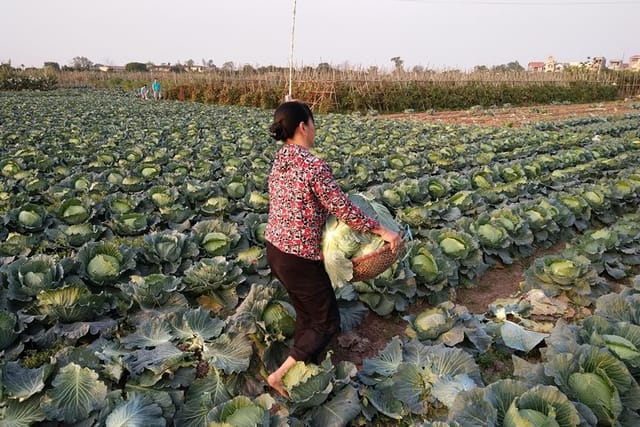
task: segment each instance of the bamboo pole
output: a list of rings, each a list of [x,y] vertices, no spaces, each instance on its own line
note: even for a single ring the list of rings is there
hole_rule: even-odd
[[[293,69],[294,47],[295,22],[296,12],[296,0],[293,0],[292,26],[291,35],[290,51],[289,66],[289,80],[288,93],[286,97],[285,96],[285,101],[289,101],[293,99],[292,92]]]

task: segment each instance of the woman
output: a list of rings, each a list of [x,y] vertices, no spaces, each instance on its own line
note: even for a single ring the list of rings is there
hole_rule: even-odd
[[[314,118],[310,109],[306,104],[298,101],[290,101],[282,104],[276,109],[270,131],[272,138],[285,142],[275,158],[269,178],[269,215],[265,234],[268,261],[272,272],[284,286],[296,311],[296,319],[293,345],[288,357],[279,368],[267,378],[269,385],[282,395],[288,397],[281,383],[284,374],[298,361],[317,363],[319,357],[333,336],[339,331],[340,319],[337,301],[329,278],[322,263],[321,242],[324,224],[329,214],[333,214],[358,231],[378,234],[396,250],[400,242],[400,235],[384,227],[377,221],[364,215],[362,211],[351,203],[347,195],[340,189],[333,176],[330,166],[308,150],[314,146],[315,132]]]

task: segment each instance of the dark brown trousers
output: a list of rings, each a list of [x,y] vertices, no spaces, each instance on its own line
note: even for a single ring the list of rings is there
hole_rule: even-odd
[[[325,270],[323,262],[311,260],[282,252],[267,241],[267,259],[273,275],[283,284],[287,291],[291,302],[296,311],[296,320],[293,346],[288,354],[297,361],[320,363],[318,359],[333,336],[338,333],[340,326],[340,316],[336,297],[328,275]]]

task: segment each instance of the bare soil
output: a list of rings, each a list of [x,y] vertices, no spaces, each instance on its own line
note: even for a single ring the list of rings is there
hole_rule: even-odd
[[[602,102],[587,104],[553,105],[544,105],[521,107],[501,107],[472,109],[459,111],[441,111],[422,113],[408,113],[384,115],[383,118],[420,120],[439,123],[496,126],[511,126],[516,127],[542,121],[555,121],[580,117],[620,115],[631,112],[639,112],[633,108],[634,101],[628,100],[618,100],[620,101]]]
[[[419,300],[410,307],[406,313],[394,313],[383,317],[370,310],[363,321],[356,329],[339,335],[337,339],[330,347],[333,352],[332,360],[336,362],[344,360],[348,360],[356,364],[360,369],[364,359],[375,357],[386,345],[393,336],[403,337],[408,323],[402,318],[409,314],[417,314],[431,305],[424,300]],[[456,289],[454,303],[465,306],[471,313],[481,314],[487,312],[490,304],[499,298],[515,297],[518,293],[523,273],[536,258],[561,251],[564,247],[564,243],[558,243],[550,248],[537,250],[535,254],[525,259],[517,260],[512,265],[500,265],[493,268],[478,277],[473,287]]]
[[[454,111],[446,111],[431,113],[414,113],[387,115],[380,118],[419,120],[439,123],[483,125],[488,126],[519,126],[542,121],[557,121],[571,118],[596,116],[612,116],[639,111],[631,107],[632,101],[615,101],[602,103],[571,105],[546,105],[531,107],[513,107],[482,110]],[[383,317],[370,310],[358,328],[342,334],[328,347],[333,353],[332,359],[334,363],[343,360],[353,361],[360,370],[363,360],[376,356],[395,335],[403,338],[407,323],[402,317],[408,314],[417,313],[430,305],[425,301],[418,301],[405,313],[396,313]],[[541,249],[529,258],[518,260],[511,264],[491,269],[476,279],[476,286],[471,288],[457,289],[455,303],[466,306],[471,313],[486,313],[489,305],[499,298],[507,298],[517,294],[523,273],[533,260],[544,255],[560,251],[565,247],[562,242],[547,249]],[[493,369],[501,369],[496,365]],[[495,363],[501,363],[498,359]]]

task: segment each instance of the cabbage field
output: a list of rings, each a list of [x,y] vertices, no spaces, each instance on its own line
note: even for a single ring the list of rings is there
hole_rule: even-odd
[[[169,101],[142,101],[125,94],[88,90],[0,93],[0,426],[416,426],[640,426],[640,147],[640,113],[532,124],[521,128],[461,126],[379,118],[356,114],[317,115],[317,153],[331,164],[342,188],[384,206],[407,231],[407,254],[376,279],[336,285],[344,332],[361,326],[366,314],[401,317],[407,329],[359,366],[349,360],[333,361],[331,350],[319,365],[298,363],[283,380],[290,397],[284,400],[267,387],[265,378],[287,355],[295,316],[284,290],[270,275],[264,252],[264,229],[268,207],[267,180],[271,161],[279,146],[267,137],[273,111]],[[530,258],[517,295],[495,301],[485,313],[474,313],[454,301],[456,289],[474,287],[482,273]],[[488,383],[478,361],[497,352],[508,354],[514,369],[507,377]],[[561,250],[539,256],[540,251],[560,244]],[[430,307],[422,312],[409,310],[419,303]]]

